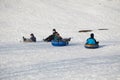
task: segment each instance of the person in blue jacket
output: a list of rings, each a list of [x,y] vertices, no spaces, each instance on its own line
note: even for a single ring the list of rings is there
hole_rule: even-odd
[[[99,42],[98,43],[94,37],[94,34],[92,32],[90,35],[90,38],[87,39],[86,44],[98,44]]]

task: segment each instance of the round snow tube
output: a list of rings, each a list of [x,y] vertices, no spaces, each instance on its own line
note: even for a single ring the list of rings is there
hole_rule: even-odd
[[[69,44],[69,42],[67,41],[56,41],[52,40],[51,43],[53,46],[65,46]]]
[[[85,48],[87,48],[94,49],[99,47],[99,45],[97,44],[85,44]]]

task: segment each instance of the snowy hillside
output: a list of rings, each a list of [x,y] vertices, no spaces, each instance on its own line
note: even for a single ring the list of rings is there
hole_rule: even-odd
[[[96,32],[96,37],[100,40],[109,40],[118,38],[119,35],[120,37],[119,31],[120,21],[119,17],[120,17],[119,11],[120,13],[120,1],[118,0],[95,0],[97,1],[91,0],[87,0],[89,1],[83,0],[74,0],[76,1],[70,0],[57,0],[59,1],[53,0],[10,0],[12,1],[6,0],[0,0],[0,26],[1,34],[0,32],[1,39],[0,41],[3,42],[10,41],[14,42],[14,41],[18,42],[21,37],[21,36],[25,35],[26,36],[32,32],[38,37],[38,40],[40,40],[49,34],[50,34],[52,29],[55,28],[63,35],[61,36],[70,36],[75,37],[73,36],[80,37],[84,37],[84,35],[86,40],[86,36],[84,34],[83,36],[76,32],[82,29],[89,29],[94,30],[95,34]],[[97,31],[97,29],[102,29],[100,28],[106,28],[110,30],[108,31]],[[87,37],[89,35],[88,33]],[[12,36],[11,38],[9,37]]]
[[[0,0],[0,57],[0,80],[120,80],[120,0]],[[52,33],[53,27],[59,32],[62,37],[73,37],[69,45],[62,47],[55,47],[50,44],[52,43],[46,43],[41,40],[46,37]],[[88,49],[84,48],[84,44],[87,38],[89,37],[90,33],[94,33],[96,38],[100,43],[100,48],[96,49]],[[22,36],[29,37],[29,33],[34,33],[37,38],[37,43],[21,43]],[[78,32],[81,30],[90,30],[93,32]]]

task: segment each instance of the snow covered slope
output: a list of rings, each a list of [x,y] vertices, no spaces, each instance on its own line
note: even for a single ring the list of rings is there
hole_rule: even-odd
[[[0,80],[120,80],[120,0],[0,0]],[[41,40],[51,34],[54,27],[60,33],[62,37],[73,37],[69,45],[64,47],[55,47],[50,44],[52,43],[48,43],[41,41]],[[100,48],[96,49],[88,49],[84,48],[85,40],[89,37],[90,33],[94,33],[96,38],[100,43]],[[37,38],[37,43],[20,43],[22,36],[29,37],[29,33],[34,33]],[[79,33],[80,30],[92,30],[92,32]]]
[[[53,0],[10,0],[12,1],[6,0],[0,0],[0,34],[1,38],[0,42],[6,42],[10,41],[14,42],[14,41],[18,42],[24,34],[25,36],[29,35],[32,31],[38,38],[38,40],[40,40],[47,36],[49,34],[50,34],[52,29],[55,28],[57,29],[59,33],[61,33],[62,36],[80,37],[80,35],[83,39],[83,41],[89,36],[89,33],[86,37],[86,35],[83,35],[78,34],[78,31],[82,29],[87,29],[94,30],[94,32],[99,40],[112,40],[110,39],[116,40],[116,37],[119,42],[118,36],[119,37],[120,36],[119,32],[120,20],[120,13],[119,15],[120,9],[120,1],[118,0],[95,0],[97,1],[91,0],[74,0],[76,1],[70,0],[57,0],[59,1]],[[105,28],[110,29],[107,31],[99,31],[96,29],[102,29],[100,28]],[[85,36],[85,39],[84,40],[84,36]],[[10,37],[11,35],[11,39]]]

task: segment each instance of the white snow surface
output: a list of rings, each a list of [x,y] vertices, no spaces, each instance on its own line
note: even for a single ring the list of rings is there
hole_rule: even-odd
[[[120,80],[120,0],[0,0],[0,80]],[[52,33],[54,27],[60,34],[64,38],[68,37],[72,38],[68,46],[58,47],[52,46],[50,42],[43,42],[42,39],[45,38]],[[85,41],[89,37],[90,33],[94,33],[96,39],[100,44],[100,48],[96,49],[88,49],[84,48]],[[29,33],[34,33],[37,38],[37,43],[25,43],[21,42],[22,40],[22,36],[29,37]],[[92,30],[92,32],[81,33],[77,32],[80,30]],[[98,30],[100,29],[108,29],[106,30]]]

